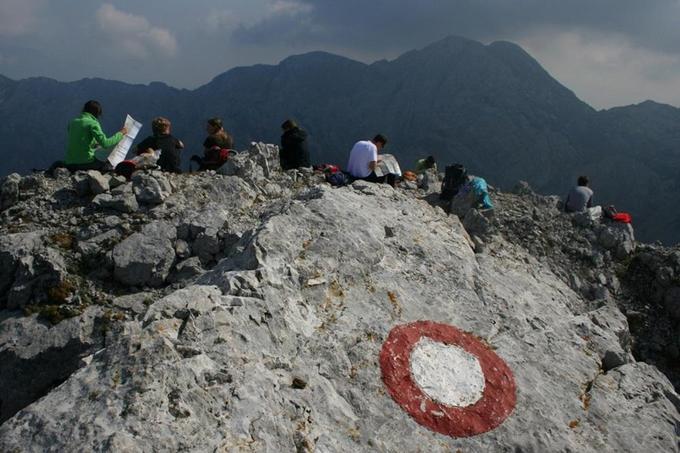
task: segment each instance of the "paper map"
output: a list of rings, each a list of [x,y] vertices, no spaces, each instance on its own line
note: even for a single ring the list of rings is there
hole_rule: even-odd
[[[375,171],[376,176],[381,177],[390,174],[401,176],[402,174],[400,167],[396,159],[393,155],[389,154],[382,154],[380,159],[377,164],[374,171]]]
[[[134,140],[138,134],[142,126],[142,124],[134,119],[128,114],[125,121],[125,128],[127,128],[127,133],[119,143],[114,148],[109,155],[107,159],[114,168],[125,159],[130,148]]]

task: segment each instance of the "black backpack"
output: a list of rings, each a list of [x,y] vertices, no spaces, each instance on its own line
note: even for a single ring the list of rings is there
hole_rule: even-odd
[[[454,164],[452,165],[446,166],[444,179],[442,185],[440,199],[450,201],[457,193],[459,189],[467,180],[467,172],[464,166],[460,164]]]

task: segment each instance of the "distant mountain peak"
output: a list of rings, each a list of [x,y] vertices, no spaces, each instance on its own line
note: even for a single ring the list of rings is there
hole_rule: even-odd
[[[313,51],[311,52],[289,56],[280,62],[280,66],[297,65],[332,63],[349,63],[364,66],[364,64],[355,60],[342,56],[328,52],[322,51]]]

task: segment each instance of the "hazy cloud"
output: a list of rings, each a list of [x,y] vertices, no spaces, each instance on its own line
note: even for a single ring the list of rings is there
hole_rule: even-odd
[[[31,32],[36,25],[37,21],[36,13],[42,5],[43,6],[44,0],[0,0],[0,36],[20,36]]]
[[[538,31],[519,40],[519,44],[542,63],[545,68],[559,80],[595,107],[607,107],[621,104],[621,100],[625,99],[627,103],[637,103],[649,99],[659,100],[680,106],[680,55],[646,49],[634,44],[627,36],[613,33],[605,34],[581,30],[573,30],[556,33],[546,33]]]
[[[112,48],[120,51],[125,55],[136,58],[146,58],[150,56],[159,54],[170,58],[177,54],[177,42],[174,36],[166,29],[151,25],[146,18],[118,10],[112,5],[107,3],[102,5],[97,11],[96,15],[97,23],[110,39]]]
[[[271,3],[270,10],[274,15],[286,14],[290,15],[291,14],[295,15],[300,14],[310,13],[313,9],[311,5],[301,1],[283,0],[276,0]]]

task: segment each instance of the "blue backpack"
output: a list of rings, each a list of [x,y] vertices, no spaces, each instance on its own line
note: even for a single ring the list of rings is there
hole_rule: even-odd
[[[332,173],[327,173],[325,177],[327,182],[332,186],[339,187],[349,184],[349,179],[345,173],[341,171],[337,171]]]

